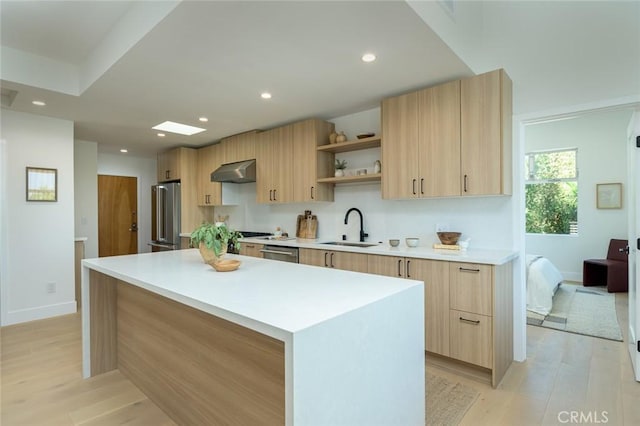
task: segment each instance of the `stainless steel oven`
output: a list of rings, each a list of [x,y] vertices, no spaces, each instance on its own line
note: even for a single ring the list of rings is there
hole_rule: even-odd
[[[286,262],[297,263],[299,262],[299,249],[296,247],[290,247],[274,245],[265,245],[263,249],[259,251],[263,253],[263,258],[266,259],[277,260]]]

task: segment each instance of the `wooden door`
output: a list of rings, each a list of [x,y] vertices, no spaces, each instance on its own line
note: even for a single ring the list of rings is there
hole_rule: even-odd
[[[420,180],[419,185],[420,197],[432,197],[459,196],[461,190],[460,151],[460,82],[459,80],[418,91],[419,113],[419,123],[418,130],[420,143],[419,148],[419,170]]]
[[[99,257],[129,254],[134,254],[138,253],[137,232],[138,223],[137,210],[137,177],[98,175],[98,203]]]
[[[382,199],[405,199],[418,197],[419,176],[418,165],[418,100],[417,92],[382,100],[382,146],[381,150],[382,160]]]

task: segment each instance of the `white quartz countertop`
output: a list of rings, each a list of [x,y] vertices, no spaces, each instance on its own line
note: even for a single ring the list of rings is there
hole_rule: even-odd
[[[465,251],[459,250],[436,249],[426,246],[420,246],[413,248],[407,247],[402,240],[399,247],[390,247],[387,242],[368,247],[358,247],[329,244],[322,244],[323,240],[313,240],[296,238],[287,240],[281,240],[258,238],[243,238],[239,242],[275,245],[304,248],[359,253],[426,259],[498,265],[502,265],[518,257],[517,251],[509,250],[498,250],[475,248],[471,248]]]
[[[230,272],[217,272],[210,266],[204,263],[197,249],[188,249],[143,254],[86,259],[81,262],[84,266],[193,307],[277,338],[283,338],[285,334],[296,332],[349,312],[423,283],[419,281],[373,275],[228,254],[224,258],[240,259],[242,263],[238,270]]]

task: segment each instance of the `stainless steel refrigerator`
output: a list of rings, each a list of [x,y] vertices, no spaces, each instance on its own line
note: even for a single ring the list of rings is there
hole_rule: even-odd
[[[153,251],[175,250],[180,248],[180,227],[181,219],[180,196],[180,182],[152,185],[151,207],[152,213],[152,240],[149,244]]]

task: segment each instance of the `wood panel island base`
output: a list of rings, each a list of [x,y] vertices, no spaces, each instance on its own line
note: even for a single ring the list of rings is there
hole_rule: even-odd
[[[335,424],[366,425],[376,424],[423,425],[425,417],[424,358],[424,288],[422,282],[229,255],[242,261],[240,269],[230,273],[219,273],[203,263],[196,249],[83,260],[83,375],[88,378],[118,368],[178,424],[297,425]]]

